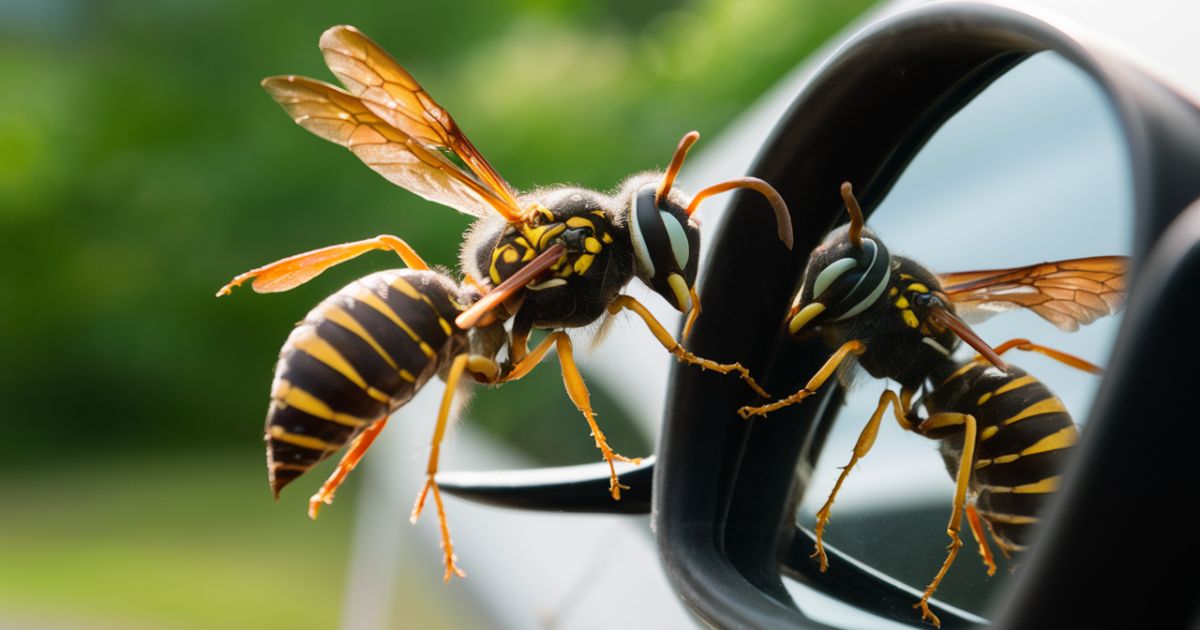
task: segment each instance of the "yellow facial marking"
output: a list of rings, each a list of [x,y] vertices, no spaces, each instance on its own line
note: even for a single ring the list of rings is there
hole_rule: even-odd
[[[520,257],[518,253],[512,248],[506,248],[502,256],[504,262],[508,264],[512,264],[517,262]]]
[[[904,309],[908,309],[910,305],[908,301],[904,296],[901,296],[895,300],[894,303],[897,308]],[[895,287],[891,290],[895,291]]]
[[[919,321],[911,309],[905,309],[901,311],[903,319],[906,325],[911,328],[916,328],[920,325]]]
[[[675,298],[677,307],[682,312],[687,312],[691,310],[691,303],[690,292],[684,279],[680,274],[671,274],[667,279],[670,287]]]
[[[790,321],[788,327],[790,333],[795,334],[810,321],[826,309],[825,305],[817,302],[814,302],[802,308]]]
[[[569,217],[565,222],[566,225],[572,228],[594,228],[593,222],[589,219],[582,217],[574,216],[576,217]]]
[[[592,254],[598,254],[601,252],[602,248],[601,242],[597,239],[593,237],[589,237],[584,240],[584,247],[586,251]]]
[[[912,283],[908,285],[907,289],[919,293],[929,293],[929,289],[924,284],[918,283]]]
[[[602,240],[605,244],[610,244],[614,242],[613,238],[608,232],[604,232],[601,236]]]
[[[889,289],[889,296],[891,297],[895,297],[898,293],[898,289],[897,287],[893,287]]]

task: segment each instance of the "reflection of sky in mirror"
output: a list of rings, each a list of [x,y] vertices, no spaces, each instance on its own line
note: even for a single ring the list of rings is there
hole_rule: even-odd
[[[895,254],[908,255],[937,272],[1024,266],[1041,261],[1130,252],[1132,193],[1119,129],[1107,101],[1092,80],[1055,54],[1035,55],[997,81],[946,124],[922,150],[868,222]],[[954,487],[932,442],[889,423],[884,425],[872,453],[856,466],[838,500],[839,509],[913,503],[913,498],[949,504]],[[993,346],[1018,336],[1077,355],[1104,366],[1120,318],[1105,318],[1074,333],[1064,333],[1030,312],[1012,310],[974,326],[978,333]],[[860,372],[827,445],[799,514],[809,523],[835,480],[884,385]],[[1078,423],[1085,420],[1100,378],[1070,369],[1041,355],[1012,351],[1005,358],[1044,381],[1064,402]]]

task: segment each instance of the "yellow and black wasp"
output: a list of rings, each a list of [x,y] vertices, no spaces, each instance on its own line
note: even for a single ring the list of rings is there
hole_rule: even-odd
[[[957,486],[947,532],[951,540],[948,556],[918,603],[924,618],[941,625],[927,603],[950,567],[962,543],[958,533],[964,511],[990,575],[996,570],[984,527],[1005,554],[1024,550],[1043,507],[1054,493],[1079,433],[1066,408],[1045,385],[999,356],[1011,349],[1039,352],[1078,369],[1099,374],[1100,369],[1080,358],[1018,338],[991,349],[956,313],[971,311],[983,315],[1011,308],[1028,308],[1068,332],[1120,309],[1123,301],[1127,260],[1119,255],[1074,259],[1010,269],[935,274],[911,259],[890,254],[881,239],[864,227],[863,214],[847,182],[841,190],[851,223],[831,232],[812,253],[785,323],[792,336],[818,334],[835,352],[801,390],[773,403],[739,409],[745,419],[799,402],[814,393],[851,356],[874,378],[889,378],[900,384],[899,394],[886,388],[817,519],[815,553],[823,570],[828,566],[822,539],[835,496],[855,463],[869,452],[889,404],[900,427],[939,441],[941,454]],[[952,357],[962,340],[980,353],[966,362]]]
[[[406,242],[390,234],[298,254],[238,275],[217,293],[222,296],[248,280],[257,292],[286,292],[328,269],[372,250],[393,250],[409,268],[383,271],[358,280],[321,302],[296,326],[282,348],[272,387],[266,426],[268,477],[276,497],[284,486],[349,443],[350,448],[328,480],[310,500],[309,514],[315,518],[385,425],[387,418],[436,374],[447,382],[431,445],[426,479],[411,513],[414,522],[431,491],[437,507],[447,580],[459,574],[435,474],[454,394],[463,375],[479,383],[496,384],[521,378],[553,347],[557,351],[568,396],[585,417],[611,474],[610,491],[615,500],[621,495],[613,461],[634,461],[613,452],[595,421],[588,392],[573,358],[572,341],[565,331],[629,309],[641,317],[658,341],[681,361],[724,373],[737,372],[762,396],[766,396],[740,364],[720,364],[688,353],[638,301],[620,292],[636,276],[694,322],[701,308],[695,287],[699,255],[699,230],[691,216],[703,198],[735,188],[749,188],[764,194],[775,209],[781,241],[791,248],[792,231],[787,208],[779,194],[761,179],[740,178],[712,186],[689,198],[672,185],[697,132],[685,135],[666,171],[631,176],[611,195],[569,186],[548,187],[520,196],[479,153],[451,118],[391,56],[356,28],[341,25],[325,31],[319,41],[327,65],[345,88],[298,76],[276,76],[263,80],[264,88],[298,124],[318,136],[345,147],[386,179],[416,194],[477,217],[462,250],[463,283],[429,267]],[[534,328],[551,332],[531,350],[527,344]],[[457,156],[471,173],[459,168],[447,155]]]

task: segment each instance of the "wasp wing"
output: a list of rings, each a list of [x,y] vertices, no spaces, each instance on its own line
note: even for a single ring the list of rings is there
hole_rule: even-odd
[[[1072,331],[1101,317],[1116,313],[1123,306],[1128,258],[1121,256],[1101,256],[1042,263],[1018,268],[940,274],[943,290],[955,306],[956,311],[968,321],[978,322],[998,312],[1019,308],[1028,308],[1065,331]]]
[[[339,88],[317,80],[295,76],[278,76],[265,78],[262,83],[264,88],[300,126],[322,138],[348,148],[367,165],[390,181],[424,198],[478,217],[490,216],[493,208],[506,206],[491,189],[481,184],[436,150],[429,150],[423,143],[380,119],[358,99]]]
[[[502,203],[493,208],[510,222],[518,220],[522,214],[512,189],[465,136],[448,112],[437,104],[406,70],[380,46],[354,27],[343,25],[330,28],[321,35],[320,44],[327,65],[352,95],[356,96],[374,113],[389,124],[419,141],[429,148],[453,151],[495,195]]]

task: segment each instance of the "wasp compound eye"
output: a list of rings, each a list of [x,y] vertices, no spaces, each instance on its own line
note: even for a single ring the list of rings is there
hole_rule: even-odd
[[[694,285],[698,264],[699,240],[698,230],[689,220],[683,208],[664,198],[659,205],[655,203],[656,186],[648,183],[636,192],[630,214],[630,233],[635,256],[637,276],[679,310],[685,312],[691,309],[690,288]]]

